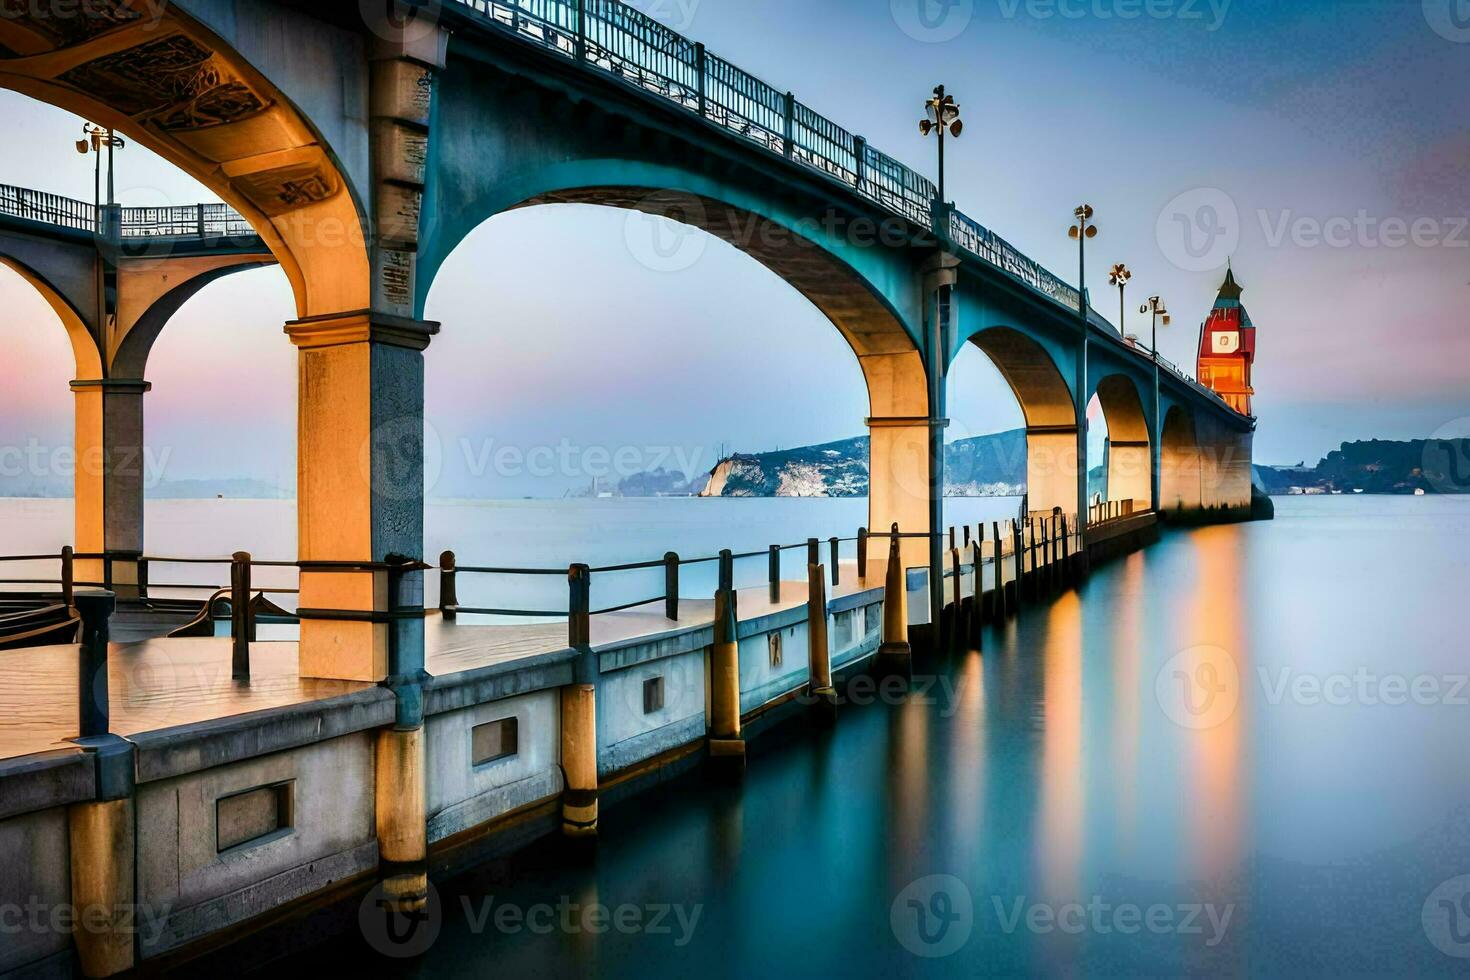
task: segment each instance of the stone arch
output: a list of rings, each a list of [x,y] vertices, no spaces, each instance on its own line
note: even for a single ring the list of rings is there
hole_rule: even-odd
[[[993,326],[972,335],[970,339],[993,362],[1010,387],[1025,417],[1027,436],[1027,488],[1030,511],[1050,513],[1053,508],[1060,507],[1064,514],[1073,514],[1077,506],[1077,468],[1079,464],[1079,427],[1071,389],[1051,354],[1040,343],[1013,327]]]
[[[1152,505],[1152,450],[1148,422],[1138,388],[1132,378],[1122,374],[1111,374],[1099,379],[1095,387],[1095,394],[1101,406],[1108,430],[1107,480],[1109,501],[1132,501],[1136,511],[1148,510]]]
[[[1167,410],[1162,428],[1160,451],[1160,509],[1166,513],[1198,511],[1203,505],[1202,460],[1194,414],[1182,406],[1174,405]]]
[[[34,6],[0,20],[0,85],[112,128],[163,157],[211,189],[248,219],[286,272],[302,317],[366,308],[371,305],[369,265],[361,206],[336,154],[289,98],[233,47],[173,3],[154,7],[114,0],[79,6],[71,16],[55,16]]]
[[[83,380],[95,380],[104,377],[103,356],[95,340],[88,320],[57,286],[36,270],[12,256],[0,253],[0,263],[15,272],[38,292],[58,317],[70,341],[75,361],[76,377]]]
[[[430,287],[445,259],[476,227],[500,213],[547,204],[586,204],[656,215],[709,234],[747,254],[799,292],[828,319],[848,343],[862,371],[870,398],[870,525],[876,529],[896,524],[916,532],[929,530],[929,391],[923,357],[901,305],[917,305],[918,277],[906,266],[887,269],[878,285],[872,272],[847,261],[857,253],[836,240],[815,234],[732,189],[717,187],[703,178],[670,170],[657,173],[619,161],[585,161],[542,171],[526,172],[498,182],[495,191],[477,196],[451,213],[440,200],[437,218],[430,220],[420,257],[416,315],[422,316]],[[928,561],[923,540],[904,542],[906,561]]]

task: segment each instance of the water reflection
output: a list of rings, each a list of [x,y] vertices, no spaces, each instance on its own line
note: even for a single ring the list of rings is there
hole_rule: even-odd
[[[1100,568],[1083,588],[988,631],[983,648],[919,665],[919,683],[900,703],[845,707],[830,733],[796,724],[757,743],[743,787],[726,788],[686,779],[607,810],[596,866],[566,865],[555,842],[489,878],[456,883],[459,893],[524,904],[572,894],[600,901],[699,905],[702,917],[687,946],[665,935],[477,933],[451,902],[440,942],[419,962],[390,964],[346,939],[315,958],[324,969],[361,964],[376,975],[596,975],[610,977],[821,975],[929,977],[1017,973],[1112,974],[1427,975],[1455,966],[1428,938],[1420,916],[1427,895],[1470,868],[1470,774],[1463,762],[1470,712],[1453,706],[1311,705],[1265,695],[1262,670],[1466,672],[1447,614],[1456,607],[1470,541],[1470,521],[1375,514],[1389,528],[1370,536],[1343,533],[1305,503],[1284,505],[1277,523],[1173,533],[1149,552]],[[904,889],[933,875],[954,876],[966,889],[974,915],[957,953],[937,960],[914,954],[893,929],[893,903]],[[1221,650],[1235,669],[1232,711],[1220,712],[1189,684]],[[1400,575],[1331,585],[1305,580],[1308,569],[1389,567]],[[1169,912],[1172,928],[1120,930],[1116,911]],[[1369,594],[1380,609],[1414,609],[1411,616],[1364,616]],[[1193,693],[1196,715],[1173,699]]]

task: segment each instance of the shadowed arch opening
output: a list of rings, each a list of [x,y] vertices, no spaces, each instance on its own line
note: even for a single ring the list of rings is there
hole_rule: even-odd
[[[1059,506],[1064,514],[1073,515],[1077,508],[1078,426],[1071,391],[1051,355],[1036,341],[1011,327],[990,327],[970,338],[990,359],[1010,387],[1025,417],[1027,456],[1027,495],[1030,512],[1048,514]]]
[[[36,4],[0,17],[0,86],[109,127],[156,153],[215,192],[250,222],[283,267],[295,294],[299,317],[366,308],[370,305],[369,266],[358,202],[331,149],[302,112],[237,50],[174,4],[148,6],[108,1],[63,15]]]
[[[1135,511],[1147,510],[1152,504],[1152,455],[1149,428],[1138,389],[1133,380],[1121,374],[1113,374],[1100,379],[1097,384],[1095,398],[1100,405],[1107,429],[1106,462],[1106,500],[1121,502],[1132,501]]]
[[[499,214],[547,205],[588,205],[626,212],[623,246],[644,266],[658,272],[679,273],[689,265],[679,259],[680,244],[648,240],[660,232],[649,219],[662,219],[691,236],[713,236],[752,258],[801,295],[837,329],[858,361],[868,395],[868,417],[852,420],[854,433],[869,429],[869,526],[882,529],[896,522],[905,530],[928,530],[929,439],[929,402],[923,358],[891,295],[915,290],[907,267],[896,270],[881,287],[830,249],[776,220],[711,196],[617,184],[571,187],[538,193],[503,208]],[[451,234],[442,228],[426,236],[432,243],[421,266],[421,305],[443,260],[473,228]],[[926,559],[922,540],[903,545],[915,562]],[[820,385],[823,365],[815,365],[811,383]],[[472,228],[496,217],[492,212]]]
[[[1195,418],[1191,412],[1176,405],[1167,410],[1162,428],[1160,478],[1160,506],[1163,511],[1189,511],[1201,509],[1203,503],[1202,462]]]

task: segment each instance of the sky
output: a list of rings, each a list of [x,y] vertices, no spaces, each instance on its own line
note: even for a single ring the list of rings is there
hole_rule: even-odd
[[[960,101],[967,130],[949,152],[948,193],[963,210],[1069,281],[1075,280],[1075,247],[1064,234],[1074,205],[1092,203],[1101,234],[1091,247],[1088,286],[1098,309],[1116,319],[1119,304],[1105,273],[1117,261],[1131,266],[1130,311],[1151,294],[1163,296],[1175,319],[1159,340],[1163,355],[1190,368],[1198,331],[1230,259],[1258,332],[1256,461],[1314,461],[1345,440],[1458,434],[1470,424],[1470,99],[1470,3],[1449,0],[637,0],[636,5],[928,174],[935,149],[916,129],[925,96],[941,81]],[[867,401],[856,361],[834,328],[795,291],[747,256],[710,238],[691,267],[667,273],[642,262],[637,240],[669,231],[645,216],[582,206],[545,206],[498,216],[483,224],[450,257],[433,285],[426,314],[444,325],[426,355],[431,495],[544,497],[648,467],[707,470],[724,450],[756,451],[861,436]],[[281,331],[295,309],[282,273],[267,268],[222,278],[188,302],[165,331],[149,361],[148,438],[167,480],[253,478],[285,487],[294,479],[295,353]],[[0,446],[66,447],[71,442],[71,353],[57,320],[24,282],[0,268]],[[13,93],[0,92],[0,114],[11,137],[0,144],[0,181],[90,199],[93,164],[72,149],[82,121]],[[979,350],[967,349],[950,373],[950,439],[1013,427],[1022,421],[1013,397]],[[213,195],[139,146],[120,152],[116,185],[123,204],[193,203]],[[1147,333],[1144,318],[1130,312],[1129,332]]]

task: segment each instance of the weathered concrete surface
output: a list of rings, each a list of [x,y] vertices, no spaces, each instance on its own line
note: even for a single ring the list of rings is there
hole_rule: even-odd
[[[71,900],[67,814],[65,807],[56,807],[9,818],[0,822],[0,907],[17,910],[22,917],[19,923],[9,921],[0,948],[0,974],[68,951],[72,942],[69,929],[58,928],[52,912],[65,912]]]

